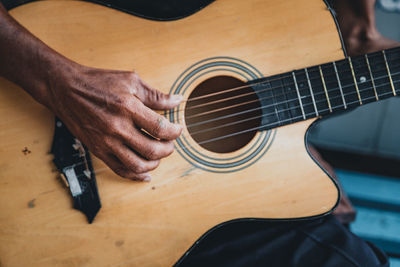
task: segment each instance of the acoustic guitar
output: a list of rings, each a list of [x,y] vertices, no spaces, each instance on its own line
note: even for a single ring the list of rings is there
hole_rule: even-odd
[[[400,94],[400,49],[394,49],[352,58],[345,58],[333,16],[321,0],[274,1],[270,0],[220,0],[212,3],[195,14],[173,21],[152,21],[91,3],[76,1],[39,1],[17,7],[10,12],[20,23],[55,50],[81,64],[107,69],[134,70],[148,83],[164,92],[182,94],[186,100],[178,107],[163,114],[170,120],[184,125],[184,131],[175,143],[176,151],[153,172],[151,183],[122,180],[95,157],[93,162],[103,206],[93,223],[88,224],[84,215],[72,208],[69,193],[60,183],[49,153],[54,131],[54,116],[11,82],[0,78],[0,261],[2,266],[166,266],[175,264],[195,242],[218,225],[246,218],[269,219],[305,219],[329,214],[338,203],[339,192],[335,183],[310,156],[307,149],[307,131],[320,117]]]

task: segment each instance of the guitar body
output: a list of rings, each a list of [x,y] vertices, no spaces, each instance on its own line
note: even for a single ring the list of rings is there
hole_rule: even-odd
[[[93,224],[88,224],[83,214],[72,208],[70,195],[59,181],[49,153],[53,136],[54,116],[21,89],[4,79],[0,79],[0,261],[2,266],[164,266],[173,264],[205,233],[218,224],[240,218],[291,219],[325,215],[332,211],[338,202],[339,194],[336,185],[308,154],[305,142],[306,131],[314,119],[267,131],[258,131],[248,144],[236,151],[225,153],[212,152],[198,145],[185,129],[186,142],[194,149],[193,158],[177,143],[177,151],[162,161],[160,167],[152,173],[153,180],[149,183],[134,182],[120,178],[108,169],[96,175],[103,206]],[[343,54],[335,23],[322,0],[271,1],[259,0],[246,1],[232,0],[221,0],[186,18],[167,22],[150,21],[97,5],[78,1],[39,1],[16,8],[10,12],[18,21],[52,48],[79,63],[100,68],[134,70],[152,86],[166,92],[174,91],[185,76],[199,64],[216,62],[222,66],[204,72],[182,93],[187,97],[196,85],[211,77],[221,75],[232,76],[244,81],[262,75],[267,76],[342,58]],[[100,172],[106,166],[99,160],[94,158],[94,168]]]

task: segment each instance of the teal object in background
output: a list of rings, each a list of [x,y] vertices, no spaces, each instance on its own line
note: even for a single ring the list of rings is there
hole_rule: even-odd
[[[378,0],[377,3],[377,4],[379,7],[381,9],[387,12],[395,12],[400,13],[400,0]]]
[[[400,267],[400,231],[400,179],[396,178],[373,175],[342,170],[336,170],[336,173],[345,191],[354,205],[357,212],[356,221],[350,225],[351,231],[365,240],[373,243],[390,255],[397,256],[390,258],[391,266]]]

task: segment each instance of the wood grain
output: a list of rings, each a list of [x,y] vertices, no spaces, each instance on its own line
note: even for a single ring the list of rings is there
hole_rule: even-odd
[[[312,120],[278,129],[271,147],[261,160],[243,171],[226,174],[211,173],[192,166],[177,153],[164,160],[155,172],[151,183],[138,183],[121,179],[108,170],[96,176],[103,207],[92,225],[87,224],[84,215],[72,208],[70,196],[56,177],[49,152],[53,131],[53,115],[19,88],[7,81],[0,79],[0,259],[2,266],[170,266],[207,230],[221,222],[244,217],[271,218],[296,218],[327,213],[335,206],[338,196],[336,186],[312,160],[305,149],[304,135]],[[77,62],[94,67],[137,71],[142,78],[153,86],[167,93],[180,74],[191,65],[203,59],[218,56],[235,57],[249,62],[265,75],[270,75],[342,58],[342,52],[334,21],[321,0],[298,0],[287,1],[257,0],[248,1],[232,0],[221,0],[213,3],[193,16],[173,22],[155,22],[135,17],[97,5],[75,1],[42,1],[28,4],[10,11],[16,19],[51,47]],[[95,170],[104,168],[103,163],[96,159]],[[22,153],[25,147],[32,152],[27,154]]]

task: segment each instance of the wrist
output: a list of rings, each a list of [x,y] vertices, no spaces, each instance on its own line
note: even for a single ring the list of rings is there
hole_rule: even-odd
[[[41,60],[41,67],[35,75],[37,79],[36,85],[32,89],[35,95],[32,94],[35,99],[39,102],[47,107],[54,112],[56,112],[55,106],[58,100],[57,97],[61,92],[66,93],[62,91],[68,90],[68,84],[71,80],[75,73],[77,68],[77,64],[61,56],[57,55],[44,55]]]

